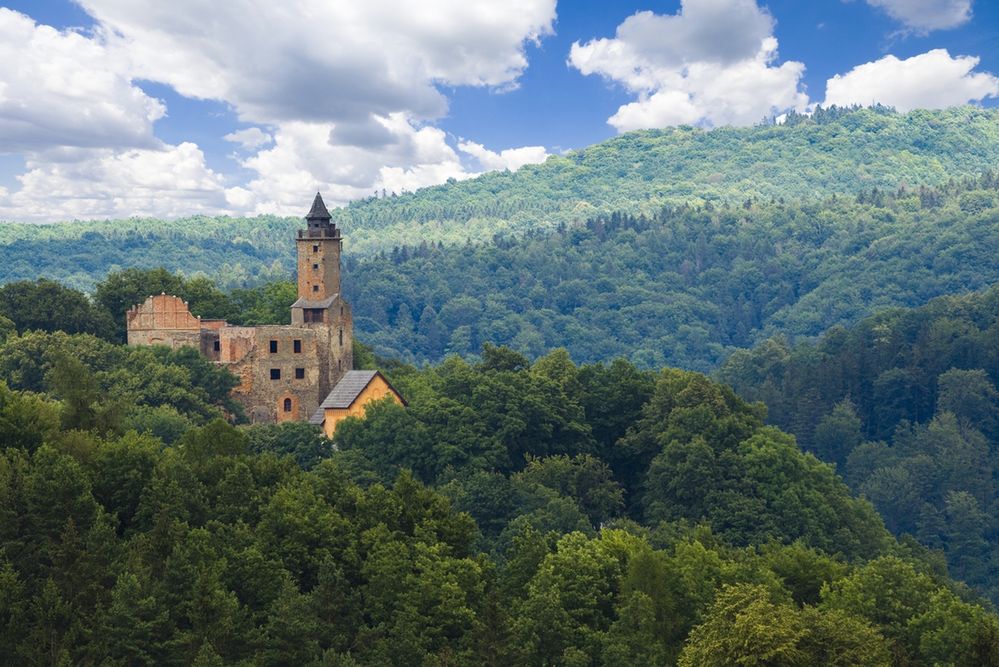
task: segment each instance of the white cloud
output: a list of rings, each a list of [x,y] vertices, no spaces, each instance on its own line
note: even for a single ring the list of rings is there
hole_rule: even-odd
[[[251,150],[270,143],[274,140],[271,135],[263,131],[257,127],[251,127],[227,134],[223,138],[228,141],[240,144],[244,150]]]
[[[999,96],[999,78],[989,73],[973,71],[979,62],[979,58],[970,56],[951,57],[946,49],[936,49],[902,60],[892,55],[856,67],[845,74],[835,76],[827,81],[825,105],[841,105],[883,103],[904,112],[916,108],[943,108],[981,100],[987,97]]]
[[[802,63],[790,61],[777,65],[777,41],[772,35],[774,19],[753,0],[684,0],[678,13],[669,17],[642,11],[628,18],[618,27],[614,38],[594,39],[584,44],[574,43],[570,52],[569,63],[585,75],[596,74],[621,85],[638,98],[622,107],[607,121],[620,131],[677,124],[724,125],[750,125],[767,116],[789,109],[805,109],[809,98],[798,88],[805,68]]]
[[[0,193],[0,215],[10,218],[45,219],[152,213],[166,217],[222,207],[238,212],[300,213],[303,193],[319,187],[339,204],[381,189],[411,189],[473,175],[439,129],[423,125],[448,111],[442,86],[483,86],[509,90],[527,66],[526,46],[552,33],[556,0],[427,0],[421,3],[369,0],[362,3],[319,0],[245,0],[207,5],[201,0],[78,0],[97,23],[91,37],[37,25],[25,16],[0,8],[0,147],[10,146],[25,156],[27,168],[18,191]],[[248,183],[228,183],[207,167],[196,145],[165,146],[153,136],[153,123],[165,115],[165,107],[131,83],[141,79],[168,84],[183,96],[224,101],[245,121],[262,124],[274,133],[253,126],[224,136],[250,153],[240,165],[256,174]],[[529,159],[534,149],[512,149],[498,154],[510,164]],[[13,123],[21,114],[33,122],[32,133]],[[67,147],[106,147],[114,150],[67,151]],[[52,205],[40,204],[49,184]],[[23,143],[4,142],[5,132]]]
[[[545,161],[549,154],[543,146],[529,146],[507,149],[497,152],[492,151],[486,148],[481,144],[465,140],[458,143],[458,147],[460,151],[474,157],[486,171],[499,170],[515,171],[526,164],[537,164]]]
[[[259,152],[243,161],[242,165],[258,174],[247,185],[228,192],[231,206],[256,213],[299,214],[302,207],[303,192],[321,190],[329,204],[342,204],[382,189],[399,192],[439,183],[449,178],[463,178],[472,175],[464,169],[456,152],[448,145],[443,131],[433,127],[415,128],[402,113],[377,120],[391,139],[377,149],[336,143],[337,131],[335,124],[300,121],[281,123],[274,136],[274,146]]]
[[[26,151],[47,149],[56,146],[99,147],[154,147],[160,144],[153,136],[153,123],[165,114],[165,106],[131,83],[128,59],[108,52],[100,41],[72,32],[61,32],[45,25],[37,25],[31,18],[0,6],[0,151]]]
[[[435,85],[511,86],[527,65],[525,44],[551,32],[555,14],[555,0],[451,0],[335,2],[324,0],[246,0],[211,4],[210,11],[202,0],[80,0],[80,4],[110,31],[110,43],[128,53],[138,76],[169,84],[184,96],[229,101],[245,121],[272,123],[291,121],[366,122],[372,115],[383,116],[403,110],[421,119],[440,117],[448,104]]]
[[[192,142],[158,149],[138,149],[119,151],[108,149],[64,149],[33,156],[27,160],[27,172],[19,176],[20,189],[12,193],[0,191],[0,219],[43,222],[56,220],[140,216],[171,217],[201,213],[226,212],[223,179],[206,166],[202,152]]]
[[[881,9],[908,28],[917,32],[925,33],[935,30],[955,28],[971,20],[972,0],[867,0],[868,4]]]

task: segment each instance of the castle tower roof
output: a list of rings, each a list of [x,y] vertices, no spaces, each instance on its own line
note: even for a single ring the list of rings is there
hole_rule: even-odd
[[[319,192],[317,192],[309,212],[306,216],[306,220],[310,222],[316,221],[317,222],[323,221],[327,222],[331,220],[331,216]]]

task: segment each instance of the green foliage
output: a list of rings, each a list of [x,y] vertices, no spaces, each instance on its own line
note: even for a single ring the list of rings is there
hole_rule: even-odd
[[[455,357],[437,366],[385,365],[409,406],[384,401],[371,405],[366,418],[343,421],[332,444],[307,424],[236,427],[217,417],[231,383],[195,352],[121,347],[89,335],[37,332],[11,337],[0,351],[0,397],[0,657],[11,664],[379,665],[510,664],[539,665],[783,665],[992,664],[999,653],[999,618],[946,576],[930,555],[891,539],[867,503],[849,496],[833,468],[798,450],[790,436],[763,424],[765,410],[695,372],[668,369],[650,374],[625,361],[578,367],[562,349],[533,361],[509,348],[486,347],[476,365]],[[977,492],[952,488],[942,500],[952,552],[961,563],[982,557],[980,491],[992,489],[985,475]],[[985,441],[947,411],[930,424],[906,427],[902,447],[938,448],[944,476],[944,451],[965,462]],[[950,374],[946,390],[979,411],[992,396],[978,375]],[[842,405],[829,433],[850,432],[857,416]]]
[[[735,353],[717,374],[746,398],[767,401],[771,422],[794,433],[803,446],[825,460],[836,464],[854,489],[870,499],[894,533],[915,535],[926,546],[944,551],[951,573],[997,600],[999,533],[991,516],[999,502],[996,454],[999,449],[999,370],[995,353],[999,340],[999,287],[977,293],[937,299],[918,309],[883,311],[849,329],[835,328],[816,342],[790,347],[785,340],[771,340],[750,352]]]
[[[345,294],[354,307],[356,332],[381,354],[416,362],[439,360],[445,353],[468,355],[487,343],[509,346],[533,359],[556,347],[570,348],[577,359],[594,362],[622,355],[644,368],[675,366],[708,371],[729,354],[774,333],[815,336],[838,324],[851,324],[881,307],[919,305],[939,295],[983,287],[999,279],[991,248],[999,246],[999,207],[991,207],[970,215],[959,209],[959,195],[969,190],[994,192],[995,180],[989,175],[947,185],[936,191],[900,189],[889,193],[789,203],[752,200],[748,206],[669,206],[641,218],[617,212],[551,231],[519,237],[499,236],[488,244],[422,245],[346,262]],[[932,192],[934,205],[920,203]],[[886,377],[885,392],[895,391]]]
[[[203,423],[226,413],[238,417],[243,412],[228,394],[236,383],[236,378],[192,349],[138,348],[121,346],[84,334],[30,332],[7,340],[0,350],[0,378],[13,389],[49,393],[63,402],[63,421],[66,427],[120,432],[129,427],[156,434],[172,441],[191,423]]]
[[[0,314],[17,332],[62,330],[68,333],[88,333],[103,337],[109,336],[113,327],[109,314],[98,305],[93,304],[83,293],[47,279],[40,279],[35,282],[25,281],[11,282],[0,287]],[[4,331],[3,339],[11,334],[10,325],[2,327]]]

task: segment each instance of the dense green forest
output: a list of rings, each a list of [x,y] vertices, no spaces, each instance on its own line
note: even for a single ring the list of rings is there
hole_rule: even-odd
[[[945,551],[951,572],[999,601],[999,488],[999,349],[999,286],[979,293],[939,298],[918,309],[891,309],[868,318],[851,328],[835,327],[815,343],[789,344],[785,338],[770,339],[751,351],[734,353],[717,375],[747,399],[767,402],[770,421],[793,434],[805,449],[836,465],[854,489],[872,501],[895,534],[912,534],[927,546]]]
[[[894,191],[904,185],[912,190],[978,175],[999,163],[999,111],[965,107],[942,111],[919,110],[899,115],[888,109],[830,109],[780,125],[703,130],[686,127],[632,132],[584,149],[549,158],[544,164],[526,166],[514,173],[497,172],[397,196],[370,198],[333,211],[335,222],[345,230],[348,252],[359,258],[397,246],[419,246],[423,241],[456,244],[489,240],[496,234],[517,236],[532,230],[548,230],[615,213],[656,217],[665,206],[740,205],[746,200],[822,200],[835,194],[853,196],[862,191]],[[200,217],[171,221],[148,219],[60,223],[55,225],[2,224],[0,230],[0,283],[44,276],[87,291],[110,271],[130,267],[151,268],[163,266],[191,277],[202,272],[224,287],[248,287],[294,269],[293,248],[289,241],[301,221],[277,217],[240,218]],[[303,192],[303,215],[313,193]]]
[[[999,665],[999,618],[972,591],[948,578],[942,560],[910,540],[893,540],[869,502],[852,497],[832,467],[797,449],[792,437],[763,423],[765,410],[693,371],[644,371],[625,361],[577,366],[560,350],[532,362],[510,349],[487,346],[474,366],[458,357],[425,369],[380,361],[410,405],[375,404],[365,420],[346,421],[336,433],[337,451],[310,425],[234,427],[212,416],[224,403],[225,372],[167,350],[131,350],[80,333],[9,334],[0,355],[0,644],[3,664],[242,665],[504,665]],[[182,421],[151,417],[151,411],[170,405]],[[184,388],[198,397],[177,400]]]
[[[578,361],[591,362],[623,356],[645,368],[672,366],[708,371],[728,355],[775,334],[815,337],[836,324],[850,324],[881,307],[919,305],[938,295],[982,288],[999,280],[999,179],[990,173],[935,188],[869,191],[814,203],[744,202],[739,206],[670,207],[649,218],[617,213],[563,229],[474,244],[404,246],[366,258],[348,257],[344,263],[344,294],[353,306],[357,334],[383,355],[412,362],[439,361],[446,354],[472,355],[486,342],[510,346],[534,358],[556,347],[567,347]],[[283,273],[284,280],[222,292],[209,278],[183,278],[161,269],[129,269],[112,273],[94,287],[92,298],[50,282],[12,282],[0,288],[0,313],[13,321],[18,331],[37,329],[87,332],[113,340],[124,341],[124,312],[149,294],[164,292],[185,297],[195,314],[244,324],[286,322],[297,290]]]
[[[746,347],[774,333],[814,337],[835,324],[851,323],[883,306],[922,304],[935,296],[984,287],[999,280],[999,180],[987,171],[982,177],[931,189],[862,192],[856,197],[833,197],[818,203],[762,203],[748,200],[735,207],[668,208],[649,218],[615,214],[557,232],[476,245],[405,247],[346,266],[345,292],[353,306],[358,334],[387,355],[415,361],[440,359],[445,353],[468,354],[486,342],[509,345],[533,357],[563,345],[580,361],[598,361],[622,355],[649,369],[669,365],[707,371],[737,348]]]

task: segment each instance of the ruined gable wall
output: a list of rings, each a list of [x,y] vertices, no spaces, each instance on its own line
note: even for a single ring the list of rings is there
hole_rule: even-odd
[[[133,307],[126,313],[127,341],[129,345],[166,345],[175,349],[182,346],[201,348],[201,321],[190,313],[187,303],[177,296],[162,294],[148,297],[143,303]]]

